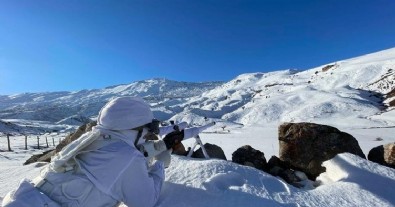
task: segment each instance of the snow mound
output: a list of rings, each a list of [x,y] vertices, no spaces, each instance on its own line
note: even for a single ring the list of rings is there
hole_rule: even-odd
[[[386,167],[360,158],[354,155],[346,153],[338,155],[334,158],[330,160],[323,163],[323,166],[326,167],[327,171],[321,174],[317,179],[319,181],[323,184],[329,185],[337,182],[340,183],[352,183],[357,184],[362,191],[367,191],[379,195],[383,200],[395,202],[394,196],[395,176],[395,170]]]
[[[227,161],[213,159],[209,160],[190,159],[185,157],[173,156],[171,165],[166,171],[166,180],[157,206],[197,206],[201,207],[208,206],[335,206],[393,206],[395,202],[394,194],[395,170],[371,162],[351,154],[343,153],[323,164],[328,170],[318,178],[322,185],[309,191],[296,188],[273,176],[250,167],[243,166]]]
[[[311,191],[300,191],[290,195],[280,195],[281,201],[289,203],[296,203],[301,206],[347,206],[351,207],[358,206],[395,206],[395,200],[394,196],[395,190],[395,170],[377,164],[348,153],[342,153],[323,163],[323,166],[326,167],[326,172],[321,174],[316,180],[322,185]]]
[[[191,159],[184,157],[172,156],[172,162],[170,166],[166,171],[166,178],[159,201],[156,206],[171,206],[175,207],[194,206],[204,207],[205,206],[281,206],[274,198],[273,195],[278,192],[288,192],[291,186],[282,181],[275,178],[270,175],[250,167],[241,166],[228,161],[217,160],[213,159],[209,160]]]
[[[172,162],[166,170],[166,178],[156,207],[186,207],[237,206],[259,207],[264,206],[331,206],[335,207],[342,206],[395,206],[395,187],[395,170],[371,162],[348,153],[338,155],[323,164],[327,169],[326,173],[321,174],[318,180],[322,185],[312,190],[298,189],[271,175],[251,167],[239,165],[228,161],[213,159],[206,160],[202,159],[195,159],[179,156],[172,156]],[[20,153],[4,152],[0,158],[0,186],[0,202],[7,192],[15,188],[21,179],[26,178],[31,179],[38,175],[44,163],[31,164],[23,167],[20,162],[26,159],[30,153]]]

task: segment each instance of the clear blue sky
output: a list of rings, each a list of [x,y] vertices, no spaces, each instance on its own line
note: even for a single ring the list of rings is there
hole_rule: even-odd
[[[175,80],[196,82],[218,80],[227,81],[242,73],[281,70],[290,68],[307,69],[331,62],[395,47],[395,0],[212,0],[132,0],[128,1],[120,0],[0,0],[0,94],[4,95],[25,92],[68,91],[99,88],[157,77]]]

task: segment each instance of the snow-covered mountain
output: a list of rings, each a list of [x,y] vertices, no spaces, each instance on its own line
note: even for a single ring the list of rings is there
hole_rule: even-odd
[[[355,58],[327,64],[306,71],[286,70],[267,73],[261,73],[243,74],[217,88],[210,90],[182,105],[185,111],[202,116],[222,119],[247,125],[262,125],[287,121],[301,121],[337,124],[372,126],[392,125],[395,123],[389,123],[380,119],[377,115],[385,114],[393,108],[388,106],[394,98],[395,83],[395,48]],[[340,117],[345,123],[338,123]],[[175,119],[183,119],[180,115]]]
[[[29,93],[19,94],[8,96],[0,96],[0,119],[22,119],[48,121],[53,123],[61,121],[66,118],[76,115],[86,117],[96,116],[101,107],[110,99],[117,96],[141,96],[151,103],[155,103],[159,101],[167,101],[167,103],[178,102],[182,102],[189,97],[197,96],[222,84],[222,82],[215,82],[193,83],[173,81],[165,79],[152,79],[135,82],[129,84],[113,86],[104,89],[86,90],[70,92]],[[157,113],[158,118],[165,119],[169,118],[169,115],[161,113]],[[168,114],[173,114],[177,112],[169,111]]]
[[[394,111],[391,111],[395,101],[395,48],[342,61],[334,62],[304,71],[292,70],[285,70],[266,73],[258,73],[242,74],[227,83],[217,82],[195,83],[180,82],[163,79],[155,79],[140,81],[129,84],[108,87],[104,89],[85,90],[74,92],[30,93],[7,96],[0,96],[0,119],[19,119],[47,121],[51,123],[66,123],[61,121],[74,116],[85,117],[94,119],[101,107],[111,98],[117,96],[141,96],[151,103],[155,116],[162,120],[172,119],[178,121],[182,120],[198,124],[208,119],[224,122],[228,126],[277,124],[286,121],[300,121],[321,123],[333,125],[347,125],[371,127],[395,125],[393,119]]]

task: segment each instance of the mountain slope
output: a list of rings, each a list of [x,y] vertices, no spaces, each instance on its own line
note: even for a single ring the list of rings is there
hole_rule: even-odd
[[[18,94],[11,96],[0,96],[0,119],[21,119],[46,121],[55,123],[72,116],[86,117],[94,119],[101,107],[110,99],[115,96],[141,96],[150,102],[156,118],[163,120],[172,119],[178,121],[184,120],[191,123],[200,124],[207,119],[222,121],[224,125],[239,127],[243,125],[264,125],[271,124],[276,125],[280,122],[313,122],[337,126],[370,127],[395,126],[395,120],[391,116],[395,103],[395,48],[350,59],[334,62],[304,71],[292,70],[285,70],[266,73],[256,73],[242,74],[228,82],[191,83],[172,81],[164,79],[155,79],[140,81],[129,84],[108,87],[104,89],[86,90],[73,92],[37,93]]]
[[[286,70],[267,73],[261,73],[243,74],[219,87],[205,93],[200,97],[193,98],[187,103],[183,105],[189,111],[198,115],[224,119],[229,121],[238,122],[246,125],[276,123],[286,121],[305,121],[310,122],[333,123],[340,117],[344,118],[344,123],[335,123],[340,125],[345,124],[380,126],[389,124],[379,120],[371,120],[370,117],[385,112],[389,101],[384,99],[390,97],[385,95],[395,89],[395,48],[347,60],[337,62],[304,71]]]
[[[74,115],[78,115],[88,117],[96,116],[101,107],[110,99],[116,96],[139,96],[143,97],[150,102],[155,102],[170,99],[175,99],[181,101],[190,97],[199,95],[203,92],[211,89],[221,84],[222,82],[191,83],[174,81],[163,79],[152,79],[135,82],[128,84],[108,87],[104,89],[86,90],[71,92],[32,93],[19,94],[10,96],[0,96],[0,119],[24,119],[57,122]],[[158,114],[159,118],[165,119],[171,116],[167,114]],[[171,110],[169,113],[175,114]]]

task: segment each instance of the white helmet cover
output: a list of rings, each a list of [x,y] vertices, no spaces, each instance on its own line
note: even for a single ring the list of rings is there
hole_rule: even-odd
[[[151,122],[154,117],[149,105],[143,99],[139,97],[119,97],[114,99],[109,102],[103,107],[99,113],[98,118],[98,124],[104,128],[111,130],[123,130],[132,129],[146,124]]]

